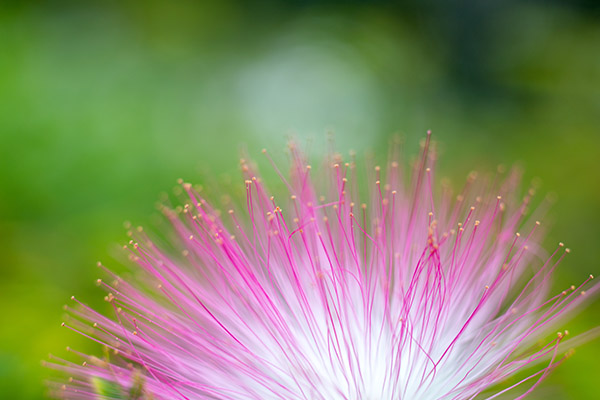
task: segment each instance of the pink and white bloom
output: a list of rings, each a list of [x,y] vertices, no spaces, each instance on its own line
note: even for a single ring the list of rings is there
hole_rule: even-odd
[[[290,194],[275,199],[250,164],[242,160],[246,191],[245,205],[221,214],[188,183],[180,185],[187,198],[182,206],[161,209],[174,226],[172,241],[152,241],[141,228],[132,230],[128,250],[138,273],[134,279],[124,279],[104,269],[112,278],[98,281],[108,292],[106,299],[115,310],[112,316],[102,315],[76,299],[65,326],[105,346],[105,356],[91,356],[72,350],[83,362],[74,363],[54,357],[48,364],[69,374],[68,382],[51,382],[52,396],[71,399],[346,399],[457,400],[479,398],[493,399],[507,391],[521,400],[565,357],[566,331],[555,333],[558,327],[598,286],[586,287],[592,276],[557,293],[551,293],[552,273],[569,250],[561,245],[547,254],[541,246],[540,207],[529,213],[532,191],[519,199],[519,175],[516,171],[483,180],[471,175],[459,195],[434,185],[434,162],[428,134],[421,158],[406,172],[394,153],[386,168],[370,168],[372,176],[364,187],[358,186],[356,161],[331,154],[320,168],[312,169],[294,146],[290,146],[291,170],[287,178],[280,174]],[[532,365],[538,370],[509,388],[493,389],[496,384]]]

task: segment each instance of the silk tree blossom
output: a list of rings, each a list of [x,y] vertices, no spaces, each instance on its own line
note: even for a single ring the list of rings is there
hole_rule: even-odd
[[[519,173],[514,171],[484,180],[471,173],[463,190],[457,195],[434,185],[435,157],[428,134],[421,157],[409,171],[405,171],[394,150],[386,168],[373,167],[364,188],[359,188],[356,175],[360,172],[353,156],[347,161],[335,154],[328,156],[320,169],[312,169],[295,146],[290,145],[291,171],[285,176],[273,165],[290,193],[280,200],[272,197],[250,162],[240,161],[245,180],[246,198],[244,206],[222,213],[206,201],[192,185],[180,182],[185,201],[175,208],[160,206],[163,213],[172,222],[174,238],[166,245],[152,241],[141,228],[133,229],[127,249],[138,273],[134,278],[121,278],[100,264],[111,279],[97,281],[108,293],[105,299],[114,309],[112,316],[102,315],[74,297],[65,326],[104,346],[102,358],[70,350],[82,359],[75,363],[52,356],[49,365],[68,374],[68,382],[50,382],[52,396],[73,399],[376,399],[433,400],[492,399],[508,392],[520,400],[568,356],[568,331],[555,331],[598,286],[587,287],[592,276],[555,294],[551,292],[552,274],[569,250],[561,245],[547,254],[540,246],[542,228],[537,220],[544,206],[529,211],[533,190],[519,199]],[[508,385],[496,385],[523,370],[529,371]]]

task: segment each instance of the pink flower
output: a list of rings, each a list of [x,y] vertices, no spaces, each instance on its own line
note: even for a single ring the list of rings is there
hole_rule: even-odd
[[[51,382],[53,396],[76,399],[363,399],[448,400],[471,399],[482,393],[490,400],[509,390],[520,400],[568,356],[563,347],[568,332],[552,332],[585,300],[585,287],[592,278],[557,293],[550,293],[553,271],[569,251],[561,244],[547,255],[540,246],[541,228],[536,220],[541,208],[528,215],[533,190],[518,201],[519,175],[514,170],[505,178],[478,179],[473,173],[458,196],[452,195],[447,187],[435,188],[429,134],[420,159],[408,175],[396,160],[383,168],[375,167],[367,187],[359,188],[354,158],[345,163],[339,155],[331,155],[318,172],[312,169],[294,146],[289,146],[292,161],[289,179],[280,174],[289,192],[288,198],[275,199],[249,164],[242,159],[246,190],[245,206],[222,215],[185,182],[181,186],[188,198],[183,207],[161,209],[173,225],[175,237],[165,245],[150,240],[142,229],[134,230],[127,249],[136,266],[136,279],[124,279],[106,270],[112,279],[98,282],[108,290],[107,299],[115,313],[108,318],[76,300],[65,326],[105,346],[105,355],[101,358],[73,351],[84,361],[76,364],[53,356],[49,365],[70,375],[68,382]],[[538,371],[509,388],[490,391],[491,387],[524,369],[537,365]],[[599,286],[586,289],[591,295]]]

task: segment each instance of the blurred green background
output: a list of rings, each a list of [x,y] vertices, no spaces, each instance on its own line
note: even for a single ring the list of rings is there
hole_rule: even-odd
[[[117,268],[115,247],[125,240],[124,220],[152,227],[159,193],[171,189],[178,177],[202,183],[207,175],[219,180],[238,177],[237,162],[242,147],[258,158],[262,146],[278,153],[292,134],[302,142],[311,137],[315,154],[331,129],[340,150],[367,148],[384,155],[392,133],[406,137],[408,153],[414,153],[426,129],[432,129],[442,151],[440,175],[451,177],[457,186],[471,169],[493,170],[498,163],[524,165],[527,182],[537,176],[544,182],[540,191],[556,193],[558,200],[547,221],[553,224],[546,246],[562,241],[574,250],[557,273],[557,289],[581,281],[590,273],[600,273],[600,8],[597,1],[410,0],[393,4],[383,1],[318,1],[256,2],[219,0],[203,1],[2,2],[0,14],[0,398],[31,399],[44,397],[43,379],[50,373],[39,365],[49,352],[65,356],[64,346],[89,349],[87,340],[60,328],[62,306],[72,294],[93,305],[101,305],[102,291],[94,286],[97,259]],[[538,397],[554,399],[596,399],[600,340],[585,345],[541,386]],[[574,334],[600,324],[600,308],[597,302],[566,327]]]

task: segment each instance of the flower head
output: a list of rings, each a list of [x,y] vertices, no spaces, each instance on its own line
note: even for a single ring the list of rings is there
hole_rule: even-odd
[[[480,179],[471,173],[463,190],[454,196],[445,185],[439,191],[434,184],[434,161],[428,133],[421,157],[407,174],[394,156],[386,168],[374,167],[365,189],[357,185],[355,159],[345,161],[338,155],[330,155],[317,175],[294,146],[289,146],[292,160],[289,179],[280,174],[290,194],[282,200],[273,198],[251,165],[242,159],[246,193],[246,206],[221,214],[188,183],[180,183],[187,198],[182,206],[160,208],[172,223],[174,236],[169,245],[157,245],[142,229],[132,230],[128,251],[140,275],[127,280],[105,269],[112,279],[98,281],[108,292],[106,299],[115,311],[111,317],[100,314],[76,299],[66,326],[105,346],[102,358],[75,352],[84,363],[74,363],[53,357],[52,367],[69,373],[69,381],[50,383],[55,396],[67,398],[242,399],[392,399],[449,400],[472,399],[483,393],[489,399],[514,388],[490,390],[493,386],[520,371],[538,365],[538,370],[515,384],[526,383],[515,397],[521,399],[566,357],[562,344],[568,332],[547,334],[597,287],[585,288],[592,276],[579,285],[551,294],[552,272],[569,251],[561,244],[548,254],[539,246],[542,230],[536,219],[542,208],[529,214],[532,190],[518,200],[519,174],[512,170],[506,178]]]

